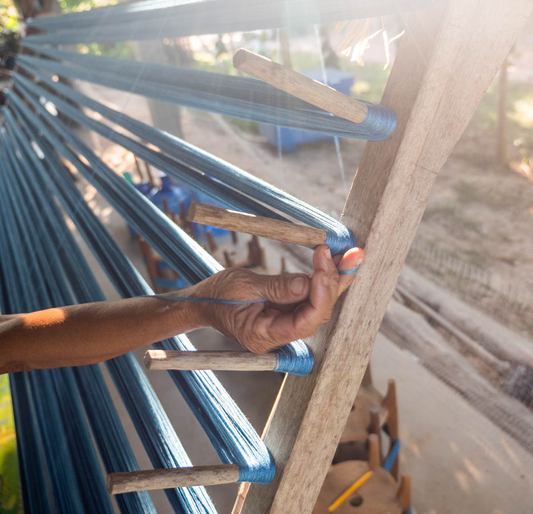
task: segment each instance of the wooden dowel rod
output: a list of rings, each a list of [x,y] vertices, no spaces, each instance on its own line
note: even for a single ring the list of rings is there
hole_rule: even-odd
[[[313,105],[355,123],[360,123],[364,121],[368,112],[368,108],[366,104],[348,96],[322,83],[304,76],[265,57],[241,48],[234,54],[233,63],[235,68],[248,74]]]
[[[110,494],[120,494],[147,490],[214,485],[233,483],[237,482],[239,478],[239,468],[237,464],[223,464],[221,465],[199,466],[180,468],[145,470],[126,472],[112,473],[107,476],[107,489]]]
[[[148,350],[144,356],[144,364],[147,369],[156,370],[204,370],[227,371],[271,371],[276,368],[277,360],[276,355],[272,354],[260,355],[256,355],[252,353],[243,351],[182,351]]]
[[[254,235],[266,238],[313,248],[326,243],[327,237],[326,231],[302,225],[233,211],[199,203],[193,201],[188,212],[188,221]]]

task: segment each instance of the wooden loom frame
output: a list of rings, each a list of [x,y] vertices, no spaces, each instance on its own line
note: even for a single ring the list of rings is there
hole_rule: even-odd
[[[242,510],[242,514],[306,514],[312,511],[369,360],[378,330],[412,242],[438,172],[447,159],[509,51],[533,7],[531,0],[441,0],[429,7],[412,13],[381,102],[395,111],[399,122],[394,134],[383,142],[368,142],[340,220],[355,233],[360,246],[365,248],[366,258],[353,284],[336,306],[332,319],[309,343],[315,355],[315,369],[308,377],[286,376],[270,419],[266,443],[276,462],[277,470],[275,480],[269,485],[252,484]]]

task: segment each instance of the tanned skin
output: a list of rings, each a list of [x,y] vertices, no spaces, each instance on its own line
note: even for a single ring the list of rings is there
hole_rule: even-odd
[[[266,299],[268,301],[247,305],[234,305],[191,302],[144,297],[69,306],[10,316],[0,316],[0,374],[20,371],[92,364],[118,356],[142,346],[202,327],[212,327],[255,354],[265,354],[292,341],[313,335],[318,327],[329,320],[336,300],[354,280],[355,274],[339,275],[338,271],[354,270],[363,261],[364,253],[360,248],[351,249],[345,255],[332,258],[329,248],[324,245],[316,249],[313,256],[314,273],[310,274],[288,274],[273,276],[260,275],[242,268],[232,268],[222,271],[199,283],[173,294],[185,296],[246,301]]]

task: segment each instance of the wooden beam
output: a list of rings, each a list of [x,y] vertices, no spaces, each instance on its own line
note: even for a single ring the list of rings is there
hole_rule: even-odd
[[[155,490],[172,488],[202,486],[218,485],[238,482],[239,476],[239,468],[237,464],[222,464],[218,465],[177,468],[155,469],[126,472],[111,473],[107,476],[106,483],[108,492],[113,495],[148,490]]]
[[[275,369],[277,365],[277,356],[273,353],[262,355],[257,355],[250,352],[242,351],[188,351],[166,350],[148,350],[144,356],[144,364],[147,369],[156,370],[203,370],[226,371],[271,371]]]
[[[368,143],[340,220],[353,231],[366,253],[365,260],[351,287],[337,305],[330,322],[309,342],[315,357],[315,368],[312,374],[304,378],[288,376],[266,442],[276,462],[277,474],[270,485],[252,485],[243,510],[245,514],[311,513],[369,360],[379,327],[411,244],[437,174],[462,133],[533,7],[530,0],[440,0],[430,7],[412,13],[381,102],[395,111],[398,121],[397,129],[388,140]]]
[[[188,221],[238,232],[250,234],[270,239],[299,245],[311,248],[315,248],[327,242],[327,233],[323,230],[299,224],[277,220],[270,218],[230,210],[200,203],[193,201],[188,212]]]
[[[240,49],[235,53],[233,61],[234,67],[281,90],[335,115],[356,123],[364,122],[369,109],[365,103],[350,97],[318,81],[309,78],[296,72],[289,68],[276,63],[265,57],[244,49]]]

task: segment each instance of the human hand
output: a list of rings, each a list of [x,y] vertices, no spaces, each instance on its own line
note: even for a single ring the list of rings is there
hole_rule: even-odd
[[[313,335],[321,325],[330,319],[335,302],[353,281],[356,274],[339,275],[339,271],[353,271],[364,259],[364,251],[356,247],[343,254],[332,258],[329,248],[324,244],[315,249],[313,257],[314,272],[310,275],[302,274],[288,274],[271,276],[258,274],[243,268],[229,268],[187,289],[187,295],[199,297],[243,301],[267,300],[264,302],[240,305],[234,305],[210,303],[196,303],[192,305],[200,326],[210,326],[232,339],[251,352],[258,354],[265,354],[292,341]]]

